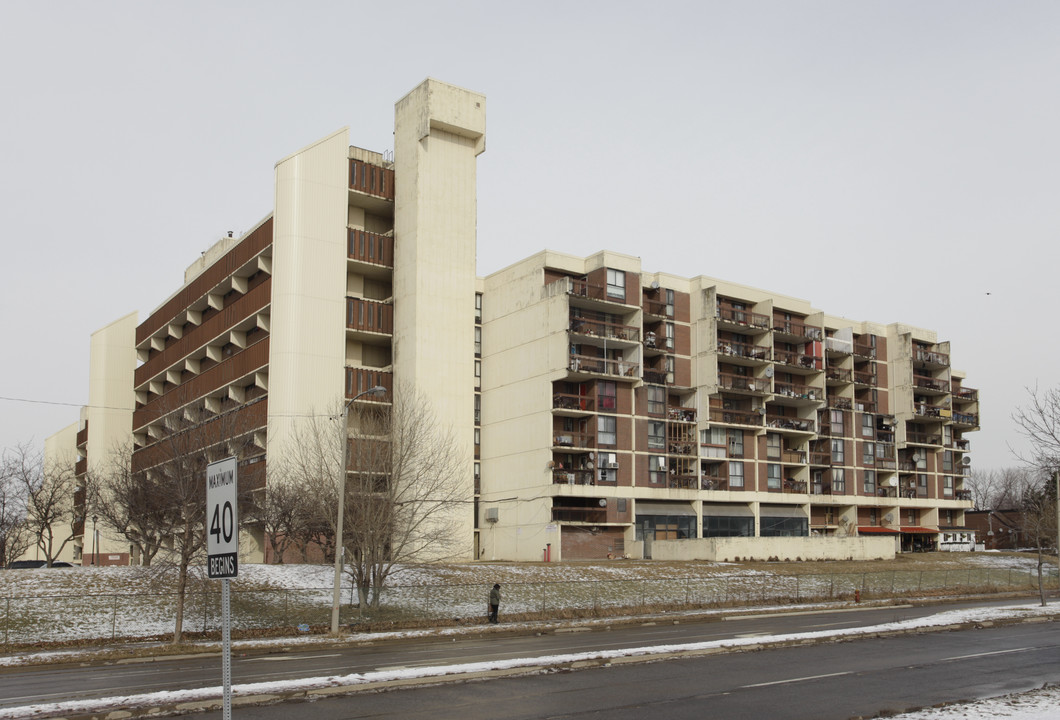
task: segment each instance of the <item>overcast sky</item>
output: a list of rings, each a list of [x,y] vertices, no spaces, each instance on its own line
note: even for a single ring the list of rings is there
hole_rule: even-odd
[[[583,256],[605,248],[641,257],[644,270],[716,277],[806,299],[827,313],[883,323],[898,321],[935,330],[952,344],[952,362],[981,393],[982,430],[972,435],[972,461],[981,469],[1015,465],[1010,448],[1022,446],[1009,417],[1030,386],[1060,383],[1060,335],[1056,311],[1060,227],[1060,2],[953,1],[687,2],[262,2],[0,2],[0,220],[6,257],[0,268],[1,396],[70,406],[0,400],[0,446],[36,442],[75,420],[87,396],[89,335],[134,309],[142,320],[182,283],[183,269],[225,232],[248,230],[272,209],[274,162],[337,129],[349,125],[351,143],[379,151],[393,148],[393,104],[428,75],[487,95],[487,151],[479,157],[478,274],[487,275],[544,247]]]

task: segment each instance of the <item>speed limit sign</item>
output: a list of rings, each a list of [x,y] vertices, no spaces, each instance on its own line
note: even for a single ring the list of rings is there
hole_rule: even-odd
[[[236,578],[238,573],[238,517],[237,494],[237,460],[233,457],[207,465],[206,505],[207,509],[206,520],[208,568],[208,578]]]

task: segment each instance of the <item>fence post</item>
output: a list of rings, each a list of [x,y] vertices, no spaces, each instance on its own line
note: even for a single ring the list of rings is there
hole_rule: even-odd
[[[829,599],[834,599],[834,583],[835,573],[829,573],[830,580]]]
[[[795,598],[796,602],[800,602],[800,589],[799,578],[798,574],[795,577],[795,588],[796,586]]]
[[[862,577],[861,588],[863,594],[865,594],[867,586],[866,583],[866,573],[862,573]]]
[[[117,606],[118,604],[117,599],[117,595],[112,595],[112,640],[116,638],[116,624]]]
[[[893,597],[895,591],[896,579],[896,571],[892,569],[892,576],[891,589],[890,593]]]
[[[11,621],[11,613],[10,609],[11,599],[9,596],[6,600],[5,623],[5,644],[9,644],[9,636]]]
[[[431,589],[432,585],[428,585],[425,603],[425,614],[428,619],[430,618],[430,611]]]
[[[547,584],[542,582],[541,587],[541,607],[540,611],[542,615],[544,615],[546,602]]]
[[[203,590],[203,628],[202,632],[205,633],[207,629],[208,596],[207,586],[204,585]]]
[[[684,603],[686,606],[689,605],[690,579],[686,577],[685,582],[685,598]]]
[[[921,592],[922,585],[923,571],[922,569],[919,573],[918,580],[917,593]]]

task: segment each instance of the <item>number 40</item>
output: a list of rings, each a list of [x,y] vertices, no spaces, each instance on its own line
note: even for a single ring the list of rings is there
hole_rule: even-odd
[[[234,534],[234,511],[230,501],[226,501],[222,504],[215,505],[214,512],[210,522],[210,534],[215,536],[215,542],[219,544],[222,540],[226,543],[231,542]]]

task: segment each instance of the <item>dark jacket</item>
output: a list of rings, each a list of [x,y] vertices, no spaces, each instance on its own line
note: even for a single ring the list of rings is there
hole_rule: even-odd
[[[500,588],[491,588],[489,595],[489,605],[499,605],[501,597]]]

